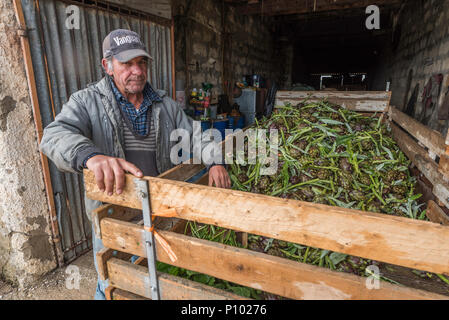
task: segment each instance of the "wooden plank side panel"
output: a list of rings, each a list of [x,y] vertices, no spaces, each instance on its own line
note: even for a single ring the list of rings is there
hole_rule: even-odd
[[[386,112],[388,108],[391,95],[391,92],[386,92],[380,91],[376,92],[372,91],[350,91],[352,92],[344,91],[279,91],[276,96],[276,100],[275,105],[282,105],[286,103],[291,103],[292,105],[296,105],[306,99],[311,102],[315,102],[326,99],[331,102],[338,104],[350,110],[368,112]]]
[[[116,288],[114,288],[110,295],[111,296],[111,300],[119,300],[119,301],[123,300],[127,301],[132,300],[152,300],[132,293],[127,291]],[[109,286],[107,289],[110,288]]]
[[[399,126],[408,132],[419,141],[425,145],[430,150],[440,156],[445,154],[446,147],[444,138],[439,132],[432,129],[422,124],[416,120],[392,106],[389,110],[390,119],[397,123]]]
[[[449,185],[446,176],[441,174],[438,170],[437,164],[428,155],[425,149],[419,146],[416,142],[397,126],[391,122],[390,126],[392,130],[393,136],[399,147],[428,180],[432,183],[433,187],[432,193],[449,209]]]
[[[441,155],[440,158],[438,166],[438,170],[444,177],[447,182],[449,179],[449,156],[446,154],[443,155]]]
[[[172,180],[181,181],[185,181],[191,178],[205,168],[205,166],[201,164],[181,164],[159,175],[158,177]]]
[[[111,286],[107,286],[109,287],[106,287],[105,292],[105,296],[106,300],[113,300],[113,292],[117,289]]]
[[[207,186],[209,183],[209,173],[205,173],[203,176],[198,179],[195,183],[198,184]]]
[[[109,204],[105,204],[92,211],[91,215],[93,227],[97,237],[101,238],[100,222],[103,218],[108,217],[117,219],[125,221],[130,221],[138,217],[142,217],[142,213],[140,210]]]
[[[449,274],[449,228],[422,221],[376,213],[361,211],[263,195],[154,178],[146,177],[150,184],[152,209],[155,211],[175,208],[179,218],[219,226],[230,229],[339,252],[374,260],[437,273]],[[90,172],[85,172],[86,191],[89,198],[122,205],[125,201],[127,206],[139,208],[141,204],[136,195],[131,177],[127,176],[127,183],[123,195],[108,197],[98,190]],[[411,238],[415,239],[412,243]]]
[[[185,279],[158,272],[158,278],[159,282],[161,299],[166,300],[242,300],[243,298],[237,295],[205,285]],[[109,282],[111,286],[127,291],[146,298],[151,298],[148,268],[143,266],[132,264],[116,258],[113,258],[108,261]]]
[[[376,100],[365,102],[356,101],[333,98],[327,100],[337,104],[347,109],[355,111],[372,112],[386,112],[388,107],[387,103],[383,101],[376,101]],[[287,99],[277,99],[275,103],[276,106],[285,104],[289,103],[294,106],[303,101],[305,99],[299,98],[291,98]],[[318,102],[322,99],[312,99],[314,98],[308,100],[308,102]]]
[[[113,250],[106,247],[105,247],[96,253],[97,264],[97,268],[98,274],[101,280],[107,280],[109,276],[108,274],[107,265],[107,261],[114,257],[114,258],[118,258],[122,260],[130,260],[132,256],[131,254],[123,252]]]
[[[449,217],[434,201],[430,200],[428,202],[426,214],[429,219],[433,222],[448,226],[449,226]]]
[[[252,251],[194,238],[166,231],[160,233],[171,246],[179,259],[173,264],[157,243],[157,256],[159,261],[213,276],[225,280],[293,299],[449,299],[447,297],[423,291],[397,286],[382,281],[379,290],[369,290],[366,285],[367,278],[360,277],[330,270]],[[104,219],[102,223],[103,233],[106,237],[103,240],[106,245],[119,250],[126,250],[140,256],[146,256],[145,248],[139,239],[143,239],[143,231],[141,227],[110,219]]]
[[[309,96],[320,99],[331,98],[346,99],[350,99],[362,101],[367,100],[383,100],[389,102],[391,97],[391,92],[387,91],[277,91],[277,97],[282,98],[305,98]]]
[[[438,168],[435,162],[428,156],[428,152],[416,142],[404,131],[400,127],[393,123],[390,123],[390,128],[391,128],[393,137],[403,153],[411,160],[426,177],[433,185],[437,181],[441,175],[438,171]],[[428,163],[428,165],[422,165],[422,168],[418,167],[418,163],[424,163]]]

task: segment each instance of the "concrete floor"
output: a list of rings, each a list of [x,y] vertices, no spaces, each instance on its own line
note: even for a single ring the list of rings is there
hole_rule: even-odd
[[[21,290],[1,281],[0,282],[0,300],[92,300],[94,296],[97,280],[97,274],[94,265],[92,250],[67,266],[56,270],[44,276],[39,282],[32,286]],[[79,271],[79,286],[76,286],[76,271]]]

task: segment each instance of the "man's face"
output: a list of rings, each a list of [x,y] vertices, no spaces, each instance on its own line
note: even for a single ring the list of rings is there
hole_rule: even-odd
[[[121,91],[130,94],[134,94],[142,92],[146,83],[147,79],[148,59],[145,57],[137,57],[132,59],[127,62],[123,63],[112,57],[112,70],[109,70],[106,63],[103,62],[104,66],[106,64],[105,68],[110,76],[112,76],[117,87]]]

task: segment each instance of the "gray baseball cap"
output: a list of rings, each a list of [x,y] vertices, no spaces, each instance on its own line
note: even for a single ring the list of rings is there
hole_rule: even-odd
[[[103,58],[107,58],[112,56],[121,62],[126,62],[132,59],[140,56],[144,56],[153,59],[146,50],[145,46],[142,42],[139,35],[135,32],[125,29],[116,29],[109,33],[105,38],[103,42]]]

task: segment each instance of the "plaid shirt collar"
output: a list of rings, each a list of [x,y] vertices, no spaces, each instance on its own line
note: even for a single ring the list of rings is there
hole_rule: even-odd
[[[127,117],[131,123],[133,127],[134,131],[140,135],[145,135],[148,133],[147,112],[149,108],[154,102],[158,102],[162,100],[158,94],[156,93],[148,82],[145,85],[143,92],[143,101],[139,109],[136,109],[133,104],[128,101],[120,92],[116,86],[113,80],[109,77],[110,82],[112,90],[114,94],[116,100],[123,112]]]

